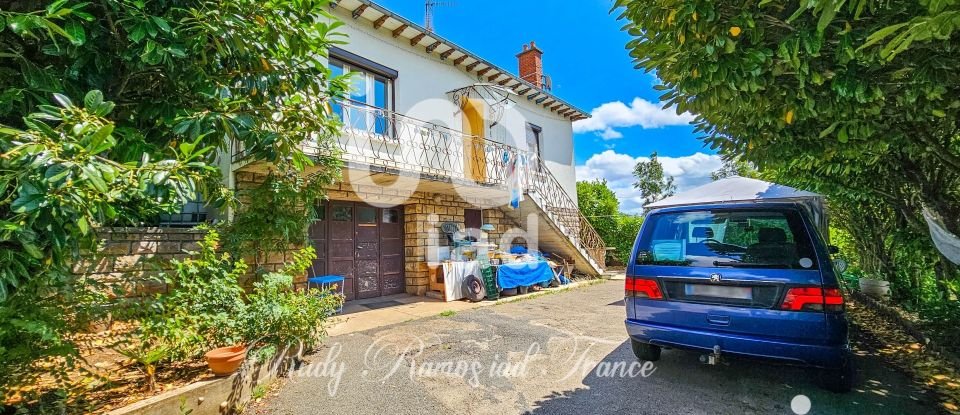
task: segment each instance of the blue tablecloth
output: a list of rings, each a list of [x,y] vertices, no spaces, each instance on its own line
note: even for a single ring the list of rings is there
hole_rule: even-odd
[[[522,286],[529,286],[552,280],[555,275],[546,261],[538,261],[536,262],[513,264],[504,264],[499,266],[497,276],[501,289],[510,289]]]

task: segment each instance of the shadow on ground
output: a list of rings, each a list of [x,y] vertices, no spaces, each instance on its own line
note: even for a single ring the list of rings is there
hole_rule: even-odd
[[[649,377],[635,376],[622,376],[625,370],[609,370],[635,361],[629,342],[625,341],[596,365],[582,381],[585,387],[550,395],[537,400],[530,414],[549,414],[611,412],[647,413],[738,414],[803,413],[803,398],[797,398],[797,411],[790,405],[799,394],[809,398],[809,414],[921,414],[934,413],[931,396],[886,365],[874,354],[861,353],[856,358],[858,374],[854,391],[846,394],[836,394],[821,389],[815,384],[816,372],[808,369],[731,359],[721,365],[710,366],[699,363],[697,353],[677,350],[664,350],[655,370]]]

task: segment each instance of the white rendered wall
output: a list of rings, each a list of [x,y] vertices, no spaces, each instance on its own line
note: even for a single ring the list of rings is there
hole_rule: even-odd
[[[338,30],[348,35],[347,44],[339,46],[344,50],[398,71],[398,77],[394,83],[395,111],[411,117],[449,127],[458,130],[462,130],[461,115],[447,92],[477,83],[486,81],[453,65],[450,59],[445,61],[440,59],[437,53],[427,55],[422,46],[411,47],[408,39],[400,38],[394,39],[386,29],[376,30],[364,19],[354,20],[348,15],[337,12],[338,17],[346,24]],[[542,127],[541,155],[546,164],[570,196],[576,201],[576,180],[573,162],[573,141],[572,122],[528,100],[523,96],[514,96],[515,106],[505,112],[498,125],[488,128],[487,137],[492,140],[526,149],[526,122]]]

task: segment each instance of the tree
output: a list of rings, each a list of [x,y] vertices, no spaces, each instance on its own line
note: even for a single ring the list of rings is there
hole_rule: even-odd
[[[878,2],[837,0],[788,2],[746,1],[704,2],[691,1],[618,0],[627,31],[634,37],[627,45],[639,68],[657,71],[665,104],[698,115],[694,122],[706,144],[727,157],[738,157],[781,181],[829,195],[831,202],[854,211],[880,203],[915,235],[927,236],[927,230],[912,224],[921,223],[920,209],[925,206],[938,212],[950,232],[960,232],[960,65],[955,4],[948,2]],[[943,278],[956,280],[959,274],[943,259],[937,267]]]
[[[323,60],[329,45],[343,43],[335,30],[342,24],[331,16],[325,0],[160,0],[142,1],[18,0],[0,10],[0,45],[0,124],[24,128],[21,117],[40,105],[50,105],[53,92],[82,97],[88,90],[99,90],[117,105],[110,116],[116,127],[117,145],[108,157],[121,162],[138,159],[145,152],[155,156],[184,141],[198,141],[200,147],[217,146],[224,152],[208,152],[206,161],[211,162],[220,154],[296,164],[299,168],[312,163],[299,148],[304,139],[323,139],[335,133],[337,125],[324,102],[346,90],[346,80],[332,78]]]
[[[737,157],[732,158],[724,158],[721,168],[711,173],[711,179],[715,181],[734,176],[753,178],[760,178],[760,173],[752,164]]]
[[[301,172],[312,165],[311,184],[333,181],[339,171],[339,154],[331,150],[308,157],[299,147],[306,140],[328,149],[341,124],[327,104],[347,90],[347,79],[332,77],[324,62],[328,46],[342,42],[336,30],[341,23],[329,14],[327,0],[154,0],[148,1],[14,0],[0,8],[0,254],[0,391],[16,392],[11,386],[53,369],[61,375],[76,361],[77,349],[71,334],[106,306],[89,281],[70,272],[81,252],[95,249],[96,229],[105,226],[141,226],[160,213],[174,212],[200,192],[208,200],[229,202],[233,194],[221,185],[217,166],[241,159],[271,163],[283,172]],[[83,105],[74,105],[68,97],[85,97]],[[298,176],[282,174],[278,180]]]
[[[667,105],[697,114],[697,131],[705,133],[705,143],[727,155],[739,154],[761,168],[768,166],[841,184],[850,176],[875,177],[871,185],[850,190],[889,198],[891,188],[903,185],[913,186],[923,203],[949,218],[948,229],[960,232],[960,137],[957,122],[960,117],[960,64],[955,33],[947,31],[895,49],[895,56],[876,40],[912,17],[928,16],[939,2],[929,2],[931,9],[907,2],[872,4],[865,1],[801,1],[798,9],[795,3],[765,2],[678,2],[621,0],[622,18],[629,21],[628,31],[636,37],[628,45],[639,67],[657,71]]]
[[[200,161],[212,148],[200,148],[197,143],[184,142],[172,150],[168,159],[154,160],[145,153],[139,162],[118,163],[106,157],[117,143],[114,124],[105,118],[115,106],[112,102],[104,101],[99,90],[86,94],[82,108],[65,96],[56,95],[59,107],[46,106],[22,120],[28,130],[0,127],[0,282],[0,388],[12,392],[11,385],[34,379],[48,366],[61,379],[67,371],[63,364],[48,359],[64,356],[70,364],[78,351],[68,335],[103,311],[95,306],[104,300],[93,282],[74,276],[70,267],[81,251],[95,249],[97,242],[94,227],[130,216],[136,217],[166,211],[193,198],[196,187],[213,168]]]
[[[637,180],[634,184],[634,187],[640,190],[645,204],[652,203],[673,195],[677,189],[672,176],[665,174],[662,164],[658,160],[657,153],[653,152],[650,156],[648,161],[644,161],[638,162],[634,168],[634,175]]]
[[[608,247],[614,248],[612,254],[616,261],[624,263],[629,259],[634,241],[642,223],[642,217],[622,213],[619,209],[619,202],[615,194],[608,186],[606,181],[601,179],[590,181],[583,181],[577,182],[577,189],[579,209],[596,230]]]

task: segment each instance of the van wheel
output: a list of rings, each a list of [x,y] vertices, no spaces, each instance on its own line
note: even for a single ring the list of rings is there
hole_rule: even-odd
[[[820,371],[820,385],[822,388],[835,393],[847,393],[852,389],[856,372],[852,360],[848,356],[844,361],[841,367],[836,369],[825,369]]]
[[[632,348],[634,353],[638,360],[643,361],[657,361],[660,359],[661,351],[661,347],[641,342],[631,339]]]

